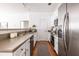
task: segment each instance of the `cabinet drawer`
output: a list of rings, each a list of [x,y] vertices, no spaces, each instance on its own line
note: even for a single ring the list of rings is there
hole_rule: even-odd
[[[13,54],[15,56],[21,56],[24,51],[25,53],[25,43],[19,47]]]

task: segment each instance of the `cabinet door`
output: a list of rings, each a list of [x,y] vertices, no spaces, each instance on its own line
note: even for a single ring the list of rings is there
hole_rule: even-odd
[[[37,34],[34,34],[34,47],[35,45],[35,44],[37,40]]]
[[[26,52],[26,56],[30,56],[30,39],[26,41],[26,47],[25,48]]]
[[[36,34],[35,32],[34,36],[34,40],[33,38],[34,42],[34,46],[33,44],[34,47],[36,43],[36,40],[37,42],[39,37],[37,32]]]
[[[15,51],[13,53],[14,56],[25,56],[25,43],[22,45]]]
[[[54,36],[54,46],[55,44],[54,48],[57,54],[58,54],[58,37]]]
[[[25,56],[26,55],[26,51],[24,49],[22,52],[21,50],[20,56]]]

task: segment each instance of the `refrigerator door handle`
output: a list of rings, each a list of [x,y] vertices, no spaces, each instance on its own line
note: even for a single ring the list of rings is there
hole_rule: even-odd
[[[66,13],[64,17],[63,28],[63,41],[66,54],[67,56],[67,47],[66,36],[66,25],[67,13]]]
[[[66,26],[66,39],[67,51],[69,48],[69,13],[67,11],[67,15]]]

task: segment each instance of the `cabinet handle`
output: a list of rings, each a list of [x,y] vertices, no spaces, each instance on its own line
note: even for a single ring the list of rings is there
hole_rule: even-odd
[[[20,50],[23,51],[23,49]]]

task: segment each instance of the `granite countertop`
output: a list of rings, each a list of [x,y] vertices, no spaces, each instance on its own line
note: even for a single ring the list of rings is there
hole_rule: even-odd
[[[34,33],[28,33],[23,36],[20,36],[12,39],[8,39],[0,40],[0,52],[11,52],[15,51],[18,47],[30,38],[33,34]]]

